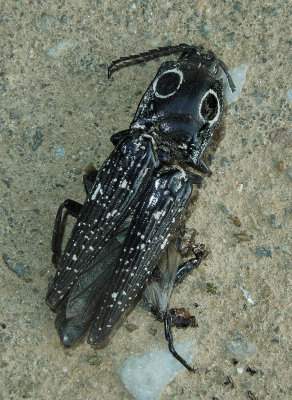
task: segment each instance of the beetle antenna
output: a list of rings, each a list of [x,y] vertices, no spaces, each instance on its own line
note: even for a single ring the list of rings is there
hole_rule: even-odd
[[[171,330],[170,316],[168,310],[165,315],[164,320],[165,337],[168,342],[168,346],[171,353],[182,365],[190,371],[192,372],[196,372],[198,368],[194,368],[189,365],[176,351],[173,344],[173,338]]]
[[[136,64],[142,61],[149,61],[152,59],[160,57],[183,52],[183,51],[188,52],[198,51],[200,47],[192,46],[187,44],[181,43],[182,44],[172,46],[160,47],[150,50],[149,51],[131,55],[126,57],[122,57],[118,59],[113,61],[108,68],[108,80],[114,72],[125,67]],[[217,59],[218,63],[224,72],[226,76],[231,90],[234,92],[236,88],[226,65],[221,59]]]
[[[182,44],[172,46],[160,47],[149,51],[136,54],[125,57],[122,57],[117,60],[113,61],[108,68],[108,78],[110,78],[113,73],[118,70],[127,66],[136,64],[142,61],[148,61],[155,58],[163,56],[171,55],[172,54],[180,53],[183,51],[187,51],[185,52],[197,50],[197,47],[182,43]],[[117,64],[122,64],[118,66]]]

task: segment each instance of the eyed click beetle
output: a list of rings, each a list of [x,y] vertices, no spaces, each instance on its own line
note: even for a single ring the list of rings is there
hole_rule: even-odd
[[[163,47],[113,61],[108,70],[109,76],[120,68],[159,57],[174,54],[180,54],[177,60],[163,63],[141,100],[129,129],[115,134],[110,138],[115,148],[99,170],[88,172],[83,178],[87,196],[83,205],[71,200],[65,200],[59,208],[55,222],[52,241],[53,261],[57,268],[53,282],[49,286],[46,298],[47,304],[57,315],[55,324],[63,344],[69,347],[89,332],[88,343],[103,348],[142,296],[146,300],[155,316],[164,322],[165,334],[171,352],[188,370],[195,371],[175,350],[170,326],[184,327],[196,325],[195,318],[183,309],[169,309],[169,299],[174,286],[182,280],[201,261],[203,251],[189,244],[184,254],[192,253],[193,258],[179,266],[177,234],[180,220],[186,208],[194,184],[201,185],[202,176],[192,173],[191,168],[206,174],[209,170],[202,157],[220,123],[224,107],[222,80],[217,76],[220,69],[226,74],[231,90],[235,87],[224,63],[210,51],[206,51],[201,47],[180,44],[176,46]],[[64,208],[77,219],[64,251],[60,251],[60,230]]]

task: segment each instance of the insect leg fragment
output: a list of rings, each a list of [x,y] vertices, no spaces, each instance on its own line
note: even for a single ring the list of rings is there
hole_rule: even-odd
[[[196,318],[183,308],[175,308],[169,309],[169,300],[174,286],[181,282],[194,268],[198,267],[204,255],[204,246],[194,244],[194,233],[188,236],[185,231],[182,231],[178,240],[173,238],[165,252],[160,259],[150,282],[145,289],[143,293],[143,297],[150,306],[152,312],[157,319],[164,322],[165,336],[168,342],[170,353],[190,371],[195,371],[176,351],[173,344],[173,337],[171,331],[171,326],[175,326],[179,328],[193,327],[197,326]],[[180,265],[179,264],[181,256],[189,256],[190,254],[194,257]]]
[[[185,277],[194,269],[198,268],[202,260],[207,254],[207,252],[204,245],[195,243],[195,237],[196,233],[195,231],[189,234],[184,228],[180,233],[177,243],[177,250],[182,257],[190,257],[189,259],[178,266],[177,271],[176,278],[175,276],[174,286],[182,282]]]
[[[171,331],[171,324],[170,322],[171,318],[167,312],[164,318],[164,321],[165,337],[168,342],[168,346],[171,353],[182,365],[190,371],[192,372],[196,372],[198,368],[194,368],[189,365],[176,351],[173,344],[173,337]]]

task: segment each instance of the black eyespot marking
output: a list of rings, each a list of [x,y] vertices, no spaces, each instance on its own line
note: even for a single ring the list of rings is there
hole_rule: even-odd
[[[163,73],[155,82],[154,80],[153,89],[156,97],[161,98],[166,98],[176,93],[181,84],[183,79],[183,75],[181,71],[177,69],[173,69]]]
[[[161,95],[166,96],[172,93],[176,90],[179,85],[180,81],[180,79],[179,75],[173,72],[170,72],[165,74],[158,80],[156,88],[156,92]]]
[[[202,118],[207,122],[212,123],[216,122],[219,116],[220,112],[220,106],[217,95],[211,88],[203,97],[203,98],[200,105],[199,112]]]

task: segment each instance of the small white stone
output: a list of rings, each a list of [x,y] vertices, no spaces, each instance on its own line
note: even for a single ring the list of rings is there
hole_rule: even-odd
[[[235,91],[233,93],[230,88],[226,77],[223,71],[222,70],[222,75],[224,83],[223,85],[224,87],[226,103],[229,104],[233,102],[237,101],[240,96],[241,91],[246,78],[247,67],[248,68],[247,64],[242,64],[240,65],[229,72],[231,76],[236,87]]]
[[[155,347],[152,351],[139,355],[135,355],[128,358],[125,362],[119,373],[126,388],[136,400],[157,400],[162,389],[166,385],[174,378],[176,374],[184,370],[184,366],[174,358],[168,350],[158,351]],[[194,346],[190,343],[181,343],[174,345],[178,353],[190,363],[194,353]]]
[[[287,98],[291,103],[292,101],[292,89],[288,89],[288,90],[286,94]]]

